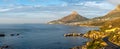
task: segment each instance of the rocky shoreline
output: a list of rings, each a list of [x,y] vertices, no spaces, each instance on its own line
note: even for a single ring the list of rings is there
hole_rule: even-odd
[[[98,27],[101,29],[99,30],[92,30],[88,32],[82,36],[83,37],[84,37],[92,39],[92,41],[87,42],[86,45],[80,46],[76,46],[72,48],[69,49],[120,49],[120,26],[116,24],[119,24],[120,20],[119,22],[118,20],[120,19],[118,18],[117,20],[115,19],[116,21],[115,21],[109,24],[108,22],[112,22],[110,21],[105,22],[102,26],[98,26],[86,25],[71,25],[74,26],[78,26],[91,27]],[[81,37],[81,36],[76,35],[78,36],[74,35],[76,36],[73,35],[70,35],[71,38],[71,36],[74,37]],[[102,40],[107,37],[108,36],[109,36],[108,39]],[[116,22],[117,21],[118,21],[118,22],[117,23],[113,23]],[[116,45],[118,46],[113,46]]]
[[[84,35],[81,33],[67,33],[69,34],[64,34],[65,37],[82,37]]]
[[[0,47],[0,49],[12,49],[9,45],[3,44],[1,44]],[[21,34],[17,33],[11,33],[13,34],[9,34],[10,37],[11,36],[19,36]],[[4,37],[9,36],[5,34],[6,33],[0,33],[0,37]]]
[[[92,39],[92,41],[86,43],[86,45],[80,46],[76,46],[78,47],[74,46],[76,47],[71,49],[116,49],[114,47],[110,48],[108,47],[112,45],[112,46],[117,45],[119,47],[120,45],[120,5],[118,5],[115,9],[111,11],[107,14],[105,16],[93,18],[91,19],[86,19],[78,14],[74,14],[68,15],[68,16],[63,18],[59,20],[50,22],[50,24],[62,24],[66,25],[79,26],[92,27],[96,27],[96,26],[100,28],[99,30],[92,30],[82,35],[84,36],[81,37],[84,37]],[[78,36],[78,34],[74,35],[75,34],[68,34],[68,36],[74,36],[72,37],[77,36]],[[80,21],[80,18],[80,17],[83,18],[85,19]],[[78,16],[79,18],[79,19],[77,18]],[[78,21],[73,21],[76,20]],[[75,13],[77,13],[76,11]],[[120,49],[120,48],[117,48],[119,49]]]
[[[104,29],[104,26],[102,29],[98,30],[92,30],[84,34],[82,37],[84,37],[92,39],[92,41],[87,42],[86,45],[80,46],[76,46],[70,49],[91,49],[89,48],[94,49],[104,49],[102,48],[107,49],[116,49],[114,48],[120,49],[120,28],[118,27],[113,27],[110,29],[111,28],[107,29]],[[105,30],[102,30],[103,29]],[[117,46],[114,46],[115,45]],[[111,46],[112,46],[112,47],[111,48]]]

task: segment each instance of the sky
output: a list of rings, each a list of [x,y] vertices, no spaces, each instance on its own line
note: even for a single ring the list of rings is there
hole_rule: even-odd
[[[118,5],[120,2],[119,0],[0,0],[0,24],[10,24],[17,23],[15,24],[24,23],[46,23],[50,21],[59,19],[65,16],[70,14],[72,11],[76,11],[81,15],[88,18],[92,18],[105,15],[106,14],[110,11],[114,9],[116,5]]]

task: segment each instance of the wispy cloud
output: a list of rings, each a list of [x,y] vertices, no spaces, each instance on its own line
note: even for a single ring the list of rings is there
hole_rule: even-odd
[[[19,23],[16,21],[20,21],[22,23],[26,23],[34,21],[35,23],[46,22],[53,20],[58,19],[69,14],[73,11],[77,11],[80,15],[90,18],[91,18],[104,15],[109,11],[114,8],[114,6],[105,1],[101,0],[102,1],[98,0],[100,1],[96,0],[98,1],[94,0],[55,0],[55,1],[54,5],[52,0],[52,3],[51,0],[32,0],[32,1],[36,3],[36,4],[33,4],[31,5],[27,3],[21,4],[12,4],[11,2],[11,5],[0,6],[0,19],[1,17],[0,21],[2,21],[6,20],[5,22],[7,23],[7,21],[10,22]],[[37,4],[38,3],[35,1],[39,1],[41,3],[40,1],[44,1],[45,2],[41,4]],[[11,0],[9,0],[4,1],[7,2]],[[12,0],[10,1],[14,1],[16,0]],[[61,2],[58,2],[59,1]],[[49,2],[51,3],[48,3]]]
[[[6,9],[1,8],[0,11],[1,12],[5,12],[11,10],[11,7],[9,10],[8,8]]]
[[[87,6],[95,8],[105,9],[107,10],[108,9],[112,9],[114,6],[111,4],[107,2],[102,2],[98,3],[94,1],[90,2],[86,2],[82,4],[85,6]],[[106,7],[107,8],[105,8],[105,7]]]
[[[120,4],[120,0],[106,0],[113,4],[117,5]]]

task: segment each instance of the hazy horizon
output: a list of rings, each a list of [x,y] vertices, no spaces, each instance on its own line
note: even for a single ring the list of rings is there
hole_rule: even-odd
[[[52,20],[58,19],[65,16],[69,14],[73,11],[76,11],[81,15],[88,18],[94,18],[92,17],[102,16],[106,14],[110,11],[115,8],[116,4],[119,4],[120,2],[120,1],[117,0],[115,1],[111,0],[0,0],[0,24],[17,24],[21,23],[19,24],[23,23],[21,24],[28,23],[45,23]],[[119,2],[115,2],[117,1],[118,1]]]

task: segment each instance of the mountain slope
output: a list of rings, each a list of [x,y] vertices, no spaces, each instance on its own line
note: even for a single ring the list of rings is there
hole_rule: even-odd
[[[103,23],[107,21],[107,22],[113,20],[117,20],[115,19],[120,18],[120,5],[118,5],[115,9],[109,12],[109,13],[102,17],[96,18],[97,19],[101,19],[106,20],[101,23]]]
[[[97,17],[102,19],[105,18],[111,18],[120,17],[120,5],[117,5],[119,6],[115,6],[117,7],[113,10],[109,12],[109,13],[102,17]]]
[[[107,14],[105,16],[93,18],[94,19],[88,19],[84,17],[83,17],[76,12],[75,11],[73,12],[69,15],[63,18],[58,20],[52,21],[49,23],[56,24],[63,24],[72,25],[85,26],[99,26],[103,25],[106,21],[113,20],[117,18],[120,18],[120,5],[118,5],[115,9],[111,11]]]
[[[79,22],[79,25],[84,25],[82,24],[89,26],[99,26],[103,25],[106,21],[118,19],[116,18],[120,18],[120,5],[118,5],[115,9],[111,11],[107,14],[105,16],[99,17],[94,18],[83,22]],[[77,23],[77,25],[78,25],[78,24]]]
[[[120,5],[117,6],[117,7],[106,15],[106,17],[108,16],[117,15],[115,14],[120,14]]]
[[[116,27],[120,27],[120,18],[115,18],[117,19],[110,20],[105,22],[103,25],[104,28],[109,28]]]

